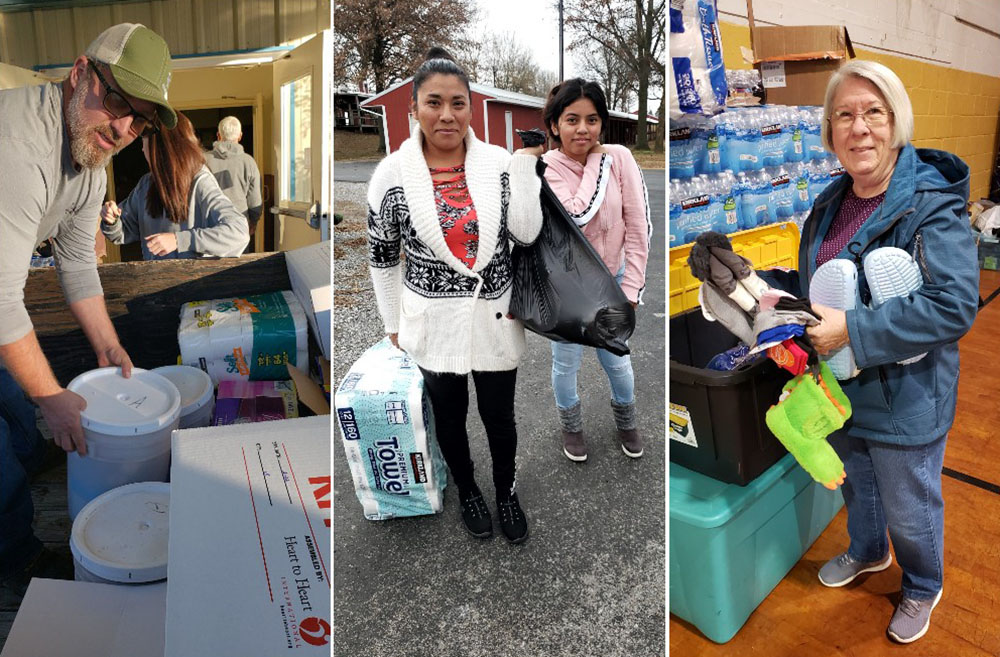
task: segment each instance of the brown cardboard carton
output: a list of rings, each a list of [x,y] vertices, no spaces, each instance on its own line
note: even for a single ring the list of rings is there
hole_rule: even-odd
[[[842,26],[762,26],[753,28],[753,41],[755,62],[761,69],[767,103],[789,105],[822,105],[827,84],[831,74],[855,54],[847,29]]]

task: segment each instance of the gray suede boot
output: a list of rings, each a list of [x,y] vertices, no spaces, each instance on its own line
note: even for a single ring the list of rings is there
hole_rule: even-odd
[[[640,458],[643,454],[642,440],[636,427],[635,403],[622,405],[612,401],[612,407],[619,440],[624,453],[631,458]]]
[[[566,457],[575,462],[583,462],[587,460],[587,451],[582,430],[582,410],[581,403],[579,402],[568,409],[558,408],[562,430],[563,442],[563,451]]]

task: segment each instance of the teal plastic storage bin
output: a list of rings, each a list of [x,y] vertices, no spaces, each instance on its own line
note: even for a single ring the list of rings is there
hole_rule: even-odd
[[[670,612],[694,625],[711,640],[724,644],[734,636],[754,610],[792,568],[831,521],[843,504],[841,491],[829,491],[816,483],[788,454],[746,486],[724,483],[670,463]]]

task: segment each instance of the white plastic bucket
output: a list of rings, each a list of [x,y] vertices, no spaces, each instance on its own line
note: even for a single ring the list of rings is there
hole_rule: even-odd
[[[68,506],[71,518],[75,518],[84,506],[102,493],[126,484],[147,481],[167,481],[169,475],[171,431],[178,428],[180,408],[180,394],[176,386],[161,375],[135,367],[129,380],[122,377],[118,368],[100,368],[80,375],[70,382],[68,389],[84,397],[88,407],[80,414],[87,446],[87,455],[83,458],[76,452],[69,453],[67,463]]]
[[[167,378],[178,388],[181,396],[181,407],[179,425],[179,429],[206,427],[210,425],[214,408],[214,388],[211,377],[205,372],[199,368],[183,365],[161,367],[150,370]]]
[[[101,495],[89,502],[80,512],[73,523],[70,541],[70,547],[74,558],[75,580],[82,581],[117,584],[141,584],[165,579],[167,575],[168,528],[169,514],[169,484],[158,482],[140,482],[116,488]]]

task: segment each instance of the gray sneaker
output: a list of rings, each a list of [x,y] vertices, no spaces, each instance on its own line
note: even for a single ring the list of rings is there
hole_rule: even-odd
[[[933,599],[919,600],[903,597],[897,607],[888,627],[888,635],[898,643],[909,643],[917,640],[923,636],[929,628],[931,613],[941,599],[943,589]]]
[[[818,574],[820,582],[824,585],[830,587],[840,587],[849,583],[862,573],[883,571],[892,564],[892,558],[889,552],[883,560],[868,562],[854,560],[846,551],[827,562],[820,570]]]

